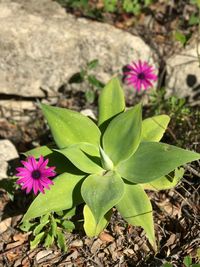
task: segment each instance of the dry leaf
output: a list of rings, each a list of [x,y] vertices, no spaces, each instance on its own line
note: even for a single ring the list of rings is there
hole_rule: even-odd
[[[103,232],[99,235],[100,240],[104,242],[113,242],[114,240],[114,239],[110,234]]]

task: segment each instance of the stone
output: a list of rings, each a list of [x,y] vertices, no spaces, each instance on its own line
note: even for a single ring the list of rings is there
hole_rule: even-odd
[[[200,103],[200,69],[199,65],[200,63],[198,59],[197,52],[196,42],[195,42],[184,49],[179,53],[174,55],[167,60],[166,65],[167,74],[166,79],[166,86],[167,96],[175,95],[180,98],[187,97],[190,102]],[[200,51],[200,44],[199,49]]]
[[[25,114],[27,114],[27,112],[33,111],[36,109],[36,105],[34,102],[30,101],[20,100],[22,101],[15,100],[9,99],[11,100],[0,100],[0,113],[3,118],[11,118],[16,121],[18,120],[22,121],[22,117],[24,121]],[[29,121],[31,119],[30,117]]]
[[[0,179],[4,179],[8,177],[7,170],[8,172],[9,165],[9,161],[17,159],[19,156],[17,151],[14,145],[8,140],[0,140]]]
[[[138,59],[147,60],[154,65],[154,53],[150,48],[140,37],[134,36],[127,32],[118,29],[113,26],[106,24],[92,21],[82,18],[78,18],[66,13],[64,9],[56,2],[49,0],[0,0],[0,94],[7,95],[14,95],[31,98],[36,97],[42,98],[46,96],[57,96],[59,89],[66,85],[67,90],[71,90],[77,87],[73,84],[68,84],[69,79],[90,61],[96,59],[100,60],[95,72],[101,81],[106,82],[110,79],[112,75],[122,72],[122,68],[132,61]],[[82,86],[78,85],[78,90]]]

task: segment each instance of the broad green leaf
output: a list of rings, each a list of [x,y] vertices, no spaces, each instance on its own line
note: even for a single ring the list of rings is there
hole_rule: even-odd
[[[142,129],[141,140],[144,141],[154,141],[159,142],[163,136],[164,132],[165,132],[170,120],[170,117],[166,115],[158,115],[160,116],[156,116],[149,118],[148,118],[142,121]]]
[[[63,174],[65,172],[76,174],[80,174],[80,170],[77,169],[65,156],[58,152],[54,150],[51,154],[48,155],[44,158],[48,158],[49,160],[48,166],[55,166],[56,168],[55,170],[57,174]]]
[[[99,112],[98,125],[101,127],[112,118],[125,110],[125,102],[123,89],[122,89],[119,81],[118,78],[112,78],[114,79],[110,80],[108,84],[103,88],[99,97]]]
[[[141,226],[145,231],[149,240],[153,247],[155,247],[155,241],[154,226],[152,212],[152,208],[151,203],[148,197],[141,186],[140,185],[130,184],[126,182],[124,185],[125,189],[125,192],[123,197],[120,201],[116,206],[117,209],[125,220],[130,224],[137,226]]]
[[[142,118],[141,105],[139,104],[134,107],[130,109],[125,112],[120,114],[111,121],[106,130],[103,136],[103,148],[106,153],[116,166],[120,162],[130,157],[137,149],[140,142],[141,134],[142,122]]]
[[[200,154],[190,151],[179,148],[178,147],[162,143],[154,142],[142,142],[134,155],[131,156],[128,160],[121,163],[117,166],[117,170],[122,177],[134,183],[148,183],[152,181],[168,174],[173,171],[178,167],[192,161],[200,159]]]
[[[51,130],[53,136],[56,143],[59,148],[63,148],[70,145],[82,142],[88,142],[97,145],[99,144],[100,132],[98,128],[92,120],[85,116],[77,112],[69,110],[69,109],[54,107],[42,104],[41,106],[46,119]]]
[[[180,168],[175,170],[174,177],[170,177],[170,175],[164,176],[153,181],[149,183],[145,183],[141,184],[144,189],[157,191],[159,190],[163,190],[170,189],[176,186],[180,180],[183,176],[184,172],[184,168]]]
[[[46,156],[52,153],[52,150],[46,146],[42,146],[35,148],[28,151],[24,153],[23,153],[26,157],[31,156],[36,157],[34,158],[39,158],[41,155],[45,157]]]
[[[83,213],[84,217],[84,229],[88,237],[93,237],[97,236],[105,229],[109,222],[111,217],[112,212],[111,210],[106,213],[101,219],[97,225],[94,217],[90,209],[86,204],[84,207]]]
[[[77,173],[78,171],[72,163],[63,155],[55,150],[54,151],[45,146],[43,146],[27,151],[29,152],[24,153],[25,156],[34,156],[35,158],[39,158],[41,155],[49,159],[48,167],[49,166],[55,166],[56,168],[55,170],[57,174],[61,174],[64,172]]]
[[[60,153],[61,153],[66,157],[79,169],[84,172],[89,173],[98,173],[103,171],[104,170],[100,167],[101,163],[99,155],[99,151],[98,147],[88,143],[81,143],[73,145],[72,145],[66,148],[59,150],[55,150]]]
[[[38,217],[49,212],[63,210],[72,208],[72,206],[76,205],[82,202],[82,199],[80,193],[80,189],[82,181],[84,177],[83,175],[75,175],[67,173],[63,173],[54,179],[54,185],[50,186],[50,190],[45,190],[45,194],[40,193],[34,200],[26,213],[23,218],[23,221],[29,220],[33,218]]]
[[[81,189],[81,193],[84,200],[89,207],[95,219],[97,225],[103,217],[113,206],[119,202],[122,197],[124,193],[124,183],[121,178],[117,173],[109,171],[105,175],[101,175],[93,174],[87,177],[83,183]]]

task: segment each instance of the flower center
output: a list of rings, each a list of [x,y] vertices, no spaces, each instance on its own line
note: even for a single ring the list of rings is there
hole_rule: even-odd
[[[145,78],[145,74],[142,72],[138,74],[138,79],[144,80]]]
[[[37,179],[39,179],[41,176],[41,172],[39,170],[36,170],[32,171],[32,178]]]

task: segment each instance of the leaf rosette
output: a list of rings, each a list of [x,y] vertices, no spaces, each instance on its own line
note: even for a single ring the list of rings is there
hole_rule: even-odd
[[[182,177],[184,172],[180,166],[200,158],[200,154],[160,142],[170,120],[169,116],[161,115],[142,120],[142,106],[139,104],[129,109],[125,108],[124,94],[118,79],[114,78],[102,89],[99,99],[99,116],[96,124],[91,120],[78,112],[42,104],[42,109],[49,126],[57,148],[53,149],[46,146],[40,147],[27,152],[26,154],[38,157],[42,155],[49,158],[50,165],[56,166],[58,175],[54,180],[54,184],[49,191],[44,194],[39,194],[33,201],[23,219],[28,220],[45,214],[49,212],[69,209],[85,202],[84,213],[84,228],[88,236],[97,236],[108,224],[114,206],[128,223],[137,226],[141,226],[145,231],[152,246],[156,247],[151,203],[145,190],[161,190],[175,187]]]

